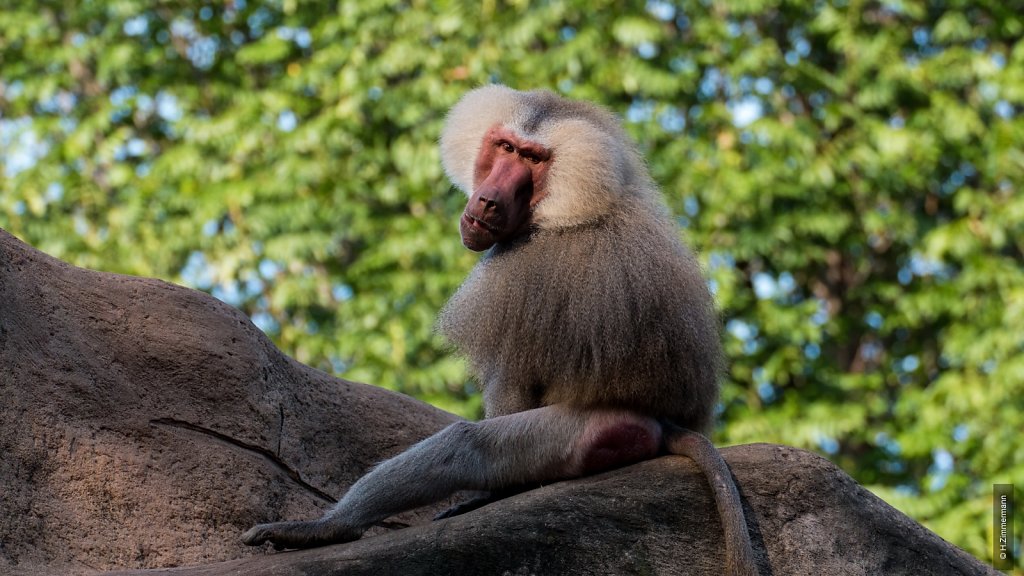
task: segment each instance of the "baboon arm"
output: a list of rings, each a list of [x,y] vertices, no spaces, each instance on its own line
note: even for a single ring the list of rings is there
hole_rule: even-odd
[[[457,422],[379,465],[355,483],[341,500],[321,519],[309,522],[289,522],[257,525],[242,536],[244,543],[254,545],[269,541],[282,548],[304,548],[357,539],[370,525],[396,513],[438,501],[459,490],[500,490],[508,487],[559,480],[650,458],[656,454],[661,442],[660,428],[655,420],[620,410],[579,410],[562,406],[549,406],[476,422]]]
[[[707,438],[701,434],[667,423],[663,423],[664,445],[669,453],[685,456],[695,461],[698,467],[705,475],[711,487],[724,532],[727,576],[758,576],[758,571],[739,494],[729,469],[719,452]]]

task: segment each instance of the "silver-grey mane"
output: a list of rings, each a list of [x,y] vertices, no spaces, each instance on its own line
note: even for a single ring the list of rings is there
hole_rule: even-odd
[[[534,391],[543,405],[556,403],[565,398],[580,399],[579,389],[586,386],[591,403],[614,405],[629,395],[630,404],[697,430],[707,430],[713,415],[687,412],[687,407],[712,407],[721,367],[716,329],[718,323],[707,288],[692,254],[678,241],[675,228],[658,207],[636,200],[621,202],[619,208],[598,221],[567,229],[539,230],[512,243],[493,247],[442,311],[438,327],[469,361],[484,388],[493,381]],[[672,397],[647,397],[651,390],[671,391]]]

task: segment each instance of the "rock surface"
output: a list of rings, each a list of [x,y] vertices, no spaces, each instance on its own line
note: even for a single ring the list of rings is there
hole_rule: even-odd
[[[359,542],[284,554],[241,546],[237,536],[256,521],[314,517],[371,465],[456,419],[420,402],[376,388],[335,379],[285,357],[239,312],[202,293],[159,281],[81,270],[40,253],[0,230],[0,525],[0,574],[75,574],[120,569],[119,574],[228,575],[435,574],[720,574],[723,563],[718,523],[705,481],[686,458],[666,457],[597,476],[545,486],[444,521],[426,520],[446,503],[395,518]],[[813,574],[998,574],[867,492],[825,459],[796,449],[769,445],[747,445],[722,450],[740,485],[763,575]]]
[[[255,522],[315,517],[372,465],[454,421],[455,417],[418,401],[370,386],[338,380],[286,357],[241,313],[206,294],[155,280],[78,269],[35,250],[0,229],[0,477],[0,574],[41,565],[54,573],[199,564],[265,553],[242,546],[239,534]],[[408,523],[426,520],[434,511],[397,518]]]

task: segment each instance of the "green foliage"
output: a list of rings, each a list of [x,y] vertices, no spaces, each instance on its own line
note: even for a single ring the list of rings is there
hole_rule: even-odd
[[[722,397],[722,441],[772,441],[818,450],[891,502],[980,558],[991,556],[991,484],[1024,480],[1024,194],[1024,9],[1019,3],[987,0],[814,3],[807,0],[482,2],[238,0],[212,3],[119,1],[41,2],[10,0],[0,16],[0,225],[50,254],[82,266],[163,278],[204,289],[246,311],[289,355],[327,371],[412,394],[466,416],[480,408],[462,365],[432,331],[435,314],[476,260],[458,241],[456,216],[463,200],[444,180],[435,145],[445,110],[466,90],[489,81],[554,90],[604,103],[625,116],[689,241],[700,248],[723,311],[731,368]]]

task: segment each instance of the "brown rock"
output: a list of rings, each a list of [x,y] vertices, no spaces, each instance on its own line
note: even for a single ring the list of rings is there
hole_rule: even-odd
[[[264,553],[241,545],[239,534],[256,522],[314,517],[370,466],[457,419],[424,403],[374,387],[336,379],[286,357],[240,312],[206,294],[156,280],[83,270],[46,256],[0,229],[0,469],[0,575],[10,568],[48,567],[56,573],[89,569],[138,568],[199,564]],[[421,520],[423,513],[398,518],[399,523]]]
[[[0,232],[0,466],[0,574],[66,574],[123,568],[122,574],[228,575],[437,574],[720,574],[723,563],[718,522],[703,478],[686,458],[666,457],[593,477],[549,485],[441,522],[425,521],[438,506],[396,519],[416,526],[402,530],[375,529],[378,535],[349,544],[299,552],[277,553],[243,548],[237,536],[256,521],[315,516],[370,465],[456,419],[422,403],[375,388],[335,379],[283,356],[242,314],[204,294],[158,281],[80,270],[49,257]],[[748,445],[722,450],[739,482],[763,575],[816,574],[998,574],[875,497],[826,460],[804,451],[773,445]],[[198,565],[164,570],[132,569]]]

